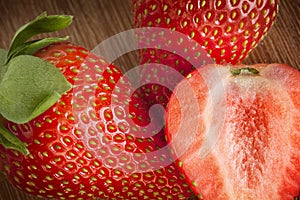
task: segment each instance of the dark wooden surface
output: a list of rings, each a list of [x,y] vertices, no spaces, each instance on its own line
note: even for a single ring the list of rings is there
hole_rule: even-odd
[[[0,48],[8,48],[11,39],[18,28],[25,23],[33,19],[45,10],[49,14],[69,14],[74,16],[74,20],[73,25],[65,30],[50,35],[54,36],[61,35],[69,35],[72,42],[79,44],[91,50],[102,41],[116,34],[129,29],[132,27],[131,12],[131,0],[0,0]],[[300,69],[300,0],[281,0],[279,15],[276,22],[268,34],[265,38],[244,62],[245,64],[264,63],[284,63]],[[37,199],[24,194],[14,189],[0,174],[0,200],[35,200]],[[125,70],[131,68],[137,64],[135,52],[124,55],[114,62]]]

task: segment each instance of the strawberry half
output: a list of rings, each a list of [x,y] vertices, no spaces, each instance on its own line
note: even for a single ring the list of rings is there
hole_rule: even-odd
[[[241,65],[235,66],[207,65],[190,74],[188,78],[178,84],[169,102],[166,117],[166,127],[167,137],[173,148],[180,169],[199,198],[209,199],[273,199],[290,200],[295,198],[299,195],[300,185],[300,93],[300,72],[292,67],[280,64],[259,64],[261,65],[247,66]]]
[[[38,59],[44,65],[53,65],[63,76],[72,88],[67,87],[66,92],[54,96],[42,94],[46,99],[39,102],[45,102],[50,99],[51,107],[42,106],[44,111],[33,117],[28,117],[26,122],[20,123],[12,118],[8,119],[2,118],[1,123],[0,168],[17,188],[27,193],[41,197],[60,199],[91,199],[95,198],[122,199],[187,199],[193,194],[173,162],[166,142],[160,134],[153,135],[149,130],[142,126],[146,124],[147,117],[139,101],[139,96],[130,96],[133,92],[130,83],[117,67],[107,62],[104,58],[96,56],[84,48],[67,42],[52,42],[58,39],[50,39],[52,44],[48,45],[49,39],[36,41],[30,41],[25,44],[21,43],[15,47],[19,51],[13,51],[15,58],[7,59],[8,73],[12,65],[11,62],[21,54],[36,46],[43,47],[36,52],[28,59]],[[42,25],[48,28],[50,19],[55,26],[60,26],[59,20],[63,16],[49,16],[43,15],[23,27],[27,34],[31,28]],[[33,82],[32,88],[50,88],[52,82],[48,81],[46,85],[39,84],[31,80],[28,85]],[[40,66],[36,66],[36,71],[31,71],[31,76],[38,75],[48,75],[49,71],[37,71]],[[14,134],[7,136],[8,131]],[[19,94],[20,99],[25,94]],[[0,87],[0,93],[4,88]],[[24,119],[21,115],[18,119]],[[10,116],[8,111],[6,116]]]

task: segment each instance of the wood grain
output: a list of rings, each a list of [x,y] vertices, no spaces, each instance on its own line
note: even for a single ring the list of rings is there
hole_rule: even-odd
[[[69,14],[74,16],[74,22],[72,26],[62,31],[55,33],[47,34],[52,36],[63,35],[69,35],[72,42],[80,44],[91,50],[102,41],[114,35],[123,31],[128,30],[132,27],[131,12],[131,0],[8,0],[0,0],[0,48],[8,48],[11,39],[18,28],[25,23],[33,19],[44,11],[50,14]],[[268,34],[264,39],[245,61],[244,64],[265,63],[284,63],[300,69],[300,19],[299,15],[300,11],[300,0],[282,0],[280,3],[280,11],[276,22]],[[36,200],[38,199],[25,194],[16,190],[7,182],[3,176],[0,176],[0,200]],[[125,70],[137,65],[137,60],[135,52],[124,55],[114,62]]]

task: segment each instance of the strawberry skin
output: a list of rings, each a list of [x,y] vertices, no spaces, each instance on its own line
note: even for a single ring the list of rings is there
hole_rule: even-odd
[[[278,0],[248,0],[244,1],[238,0],[205,0],[201,1],[193,0],[189,1],[183,0],[179,1],[163,0],[148,0],[144,1],[138,0],[133,0],[134,23],[135,27],[159,27],[171,29],[180,32],[197,41],[215,61],[217,63],[229,63],[233,64],[240,63],[254,48],[258,43],[266,34],[274,22],[278,12]],[[143,55],[143,62],[150,58],[146,53],[146,56]],[[159,50],[155,56],[160,58]]]
[[[171,156],[168,149],[162,149],[167,145],[160,134],[147,136],[148,133],[135,123],[146,124],[144,115],[139,104],[139,97],[130,98],[131,87],[118,68],[108,63],[102,58],[94,55],[84,48],[68,43],[63,42],[53,44],[38,51],[35,55],[55,65],[74,87],[60,98],[61,99],[45,112],[27,123],[23,124],[18,124],[2,119],[4,126],[26,143],[30,154],[25,156],[14,150],[8,150],[0,145],[0,168],[17,188],[30,194],[42,197],[60,199],[90,199],[94,198],[123,199],[186,199],[193,194],[175,166],[170,160]],[[147,155],[159,149],[160,154]],[[144,134],[143,138],[137,134]],[[131,106],[133,101],[136,106]],[[129,104],[130,109],[126,109]]]

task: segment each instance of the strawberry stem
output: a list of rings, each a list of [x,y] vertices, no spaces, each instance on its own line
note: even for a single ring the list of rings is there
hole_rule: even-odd
[[[251,74],[255,75],[259,74],[259,71],[258,70],[254,68],[246,67],[247,68],[232,69],[231,72],[232,75],[235,76],[242,74]]]

